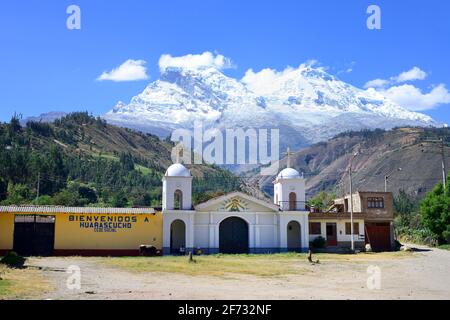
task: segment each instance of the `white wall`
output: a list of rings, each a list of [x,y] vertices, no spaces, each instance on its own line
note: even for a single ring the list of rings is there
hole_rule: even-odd
[[[345,224],[350,223],[350,219],[346,220],[340,220],[342,219],[336,220],[329,219],[323,220],[313,220],[308,221],[311,222],[321,222],[321,235],[309,235],[309,241],[313,241],[317,237],[321,236],[326,239],[326,223],[336,223],[337,227],[337,242],[351,242],[351,235],[345,235]],[[354,223],[359,223],[359,234],[354,236],[354,241],[364,241],[363,238],[365,235],[364,220],[358,219],[354,219]],[[361,235],[361,240],[360,238]]]
[[[309,229],[308,218],[309,212],[284,212],[279,214],[279,219],[278,217],[279,225],[279,247],[283,249],[287,249],[287,228],[288,224],[292,221],[296,221],[300,224],[301,228],[301,244],[302,248],[309,248]]]
[[[182,209],[186,210],[190,210],[192,206],[192,177],[173,177],[163,176],[163,210],[174,210],[174,196],[176,190],[181,190],[183,194],[182,197]]]
[[[163,212],[163,248],[170,248],[170,230],[172,222],[176,220],[180,220],[184,222],[186,227],[186,248],[194,248],[194,219],[195,211],[171,210]]]

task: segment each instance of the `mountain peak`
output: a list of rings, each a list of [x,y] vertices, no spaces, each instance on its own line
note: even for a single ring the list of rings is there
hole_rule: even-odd
[[[161,132],[166,135],[176,128],[192,128],[194,121],[203,121],[205,127],[226,128],[279,128],[283,144],[289,144],[293,147],[300,147],[316,142],[326,140],[343,131],[380,128],[385,129],[401,126],[434,126],[438,125],[431,117],[405,109],[376,92],[359,89],[338,79],[327,73],[325,69],[304,63],[297,68],[288,68],[280,72],[270,69],[265,69],[259,72],[248,71],[243,79],[239,80],[226,76],[214,65],[191,64],[186,66],[180,63],[177,66],[167,65],[162,71],[160,79],[149,84],[142,93],[132,98],[129,104],[120,103],[110,112],[104,116],[109,122],[151,132]]]

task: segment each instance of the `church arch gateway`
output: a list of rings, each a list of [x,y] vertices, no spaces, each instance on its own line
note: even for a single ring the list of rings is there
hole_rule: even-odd
[[[295,252],[301,252],[302,247],[301,238],[301,226],[299,222],[297,221],[290,221],[287,225],[287,247],[288,251]]]
[[[220,222],[219,227],[219,252],[226,254],[244,254],[249,253],[249,226],[247,222],[242,218],[236,216],[232,216],[225,219]]]

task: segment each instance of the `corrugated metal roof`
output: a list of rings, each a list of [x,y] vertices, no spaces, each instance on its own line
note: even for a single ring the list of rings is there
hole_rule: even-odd
[[[65,213],[69,213],[100,214],[152,214],[156,211],[152,208],[108,208],[86,207],[70,207],[48,206],[0,206],[0,213]]]

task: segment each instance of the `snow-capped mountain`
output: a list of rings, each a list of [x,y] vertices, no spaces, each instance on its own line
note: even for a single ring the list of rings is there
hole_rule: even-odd
[[[180,68],[168,67],[162,71],[160,79],[149,84],[143,92],[132,98],[129,104],[120,102],[110,111],[104,115],[105,119],[114,124],[153,133],[166,138],[176,128],[192,129],[194,120],[203,121],[204,128],[215,127],[220,129],[229,128],[279,128],[282,144],[297,148],[328,139],[343,131],[380,128],[387,129],[399,126],[435,126],[439,124],[430,117],[419,113],[409,111],[384,97],[373,89],[363,90],[341,81],[323,70],[309,65],[302,65],[298,68],[288,69],[275,75],[267,81],[253,81],[256,74],[249,71],[241,81],[224,75],[220,70],[213,67]]]

